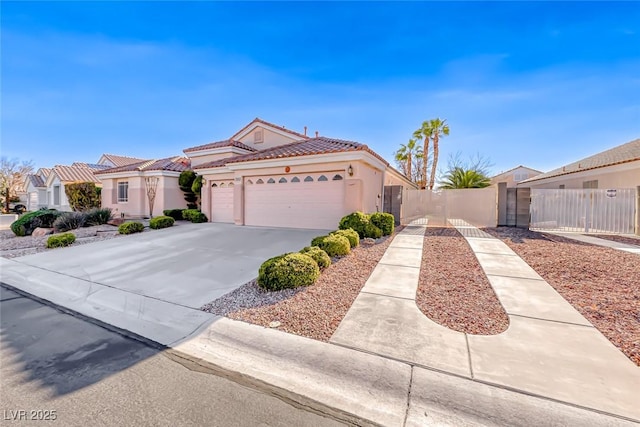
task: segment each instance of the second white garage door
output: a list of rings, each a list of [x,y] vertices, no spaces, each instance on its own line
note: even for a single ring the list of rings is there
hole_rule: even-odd
[[[344,214],[344,185],[343,172],[325,172],[296,175],[279,176],[275,175],[245,178],[245,225],[316,229],[336,229],[340,219]]]
[[[216,181],[212,183],[211,192],[211,201],[212,205],[211,214],[211,221],[213,222],[234,223],[234,213],[233,209],[234,201],[234,185],[232,182]]]

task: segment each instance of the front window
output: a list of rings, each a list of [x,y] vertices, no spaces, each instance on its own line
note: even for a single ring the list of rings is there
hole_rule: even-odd
[[[125,182],[118,182],[118,201],[119,203],[128,202],[128,181],[123,181]]]
[[[57,185],[53,187],[53,204],[57,206],[60,205],[60,186],[57,186]]]

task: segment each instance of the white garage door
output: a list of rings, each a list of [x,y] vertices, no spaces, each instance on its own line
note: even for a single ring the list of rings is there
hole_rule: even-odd
[[[344,186],[343,171],[279,176],[264,176],[245,178],[245,225],[317,229],[336,229],[340,219],[344,214]]]
[[[234,186],[233,182],[225,181],[213,181],[211,188],[211,222],[234,223],[234,213],[233,209],[234,199]]]

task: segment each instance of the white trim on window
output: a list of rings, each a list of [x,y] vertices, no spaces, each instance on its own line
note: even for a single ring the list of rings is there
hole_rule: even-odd
[[[128,201],[128,181],[120,181],[118,182],[117,193],[117,202],[120,203],[127,203]]]

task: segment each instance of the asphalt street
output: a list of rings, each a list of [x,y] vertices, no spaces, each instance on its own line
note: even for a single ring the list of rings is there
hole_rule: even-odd
[[[341,425],[335,421],[293,406],[274,397],[213,375],[192,371],[165,356],[162,351],[57,310],[0,286],[0,425],[131,426],[334,426]]]

